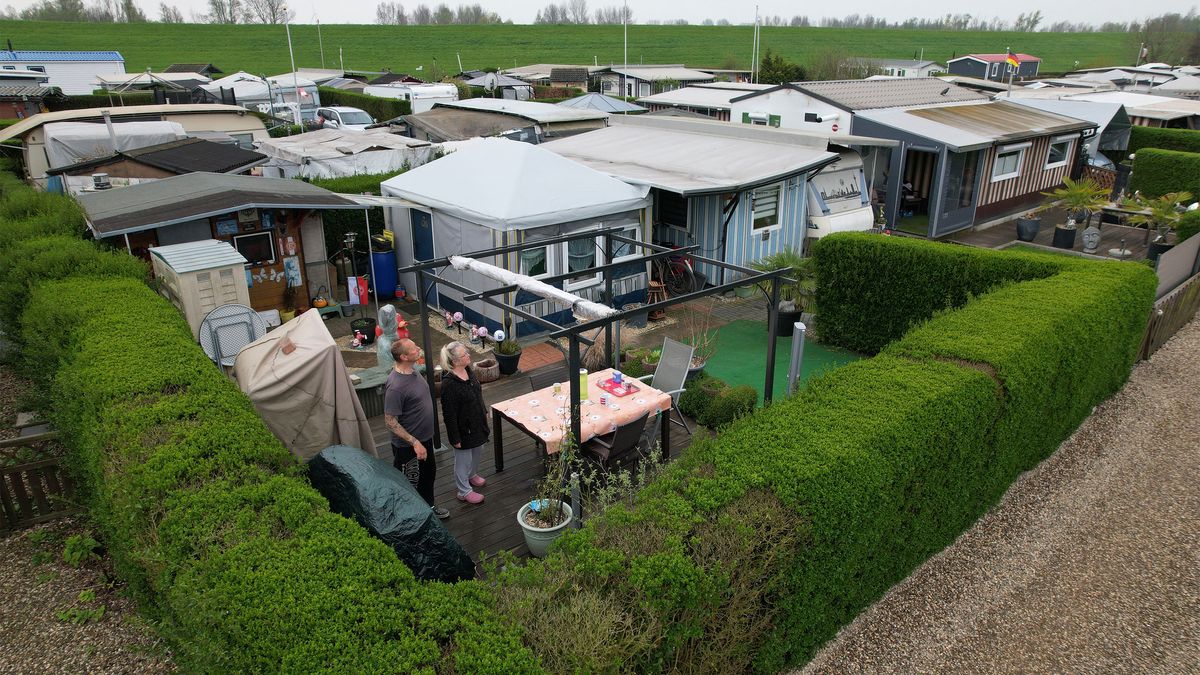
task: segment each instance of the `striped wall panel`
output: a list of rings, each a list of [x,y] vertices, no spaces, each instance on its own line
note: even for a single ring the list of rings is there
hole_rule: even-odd
[[[992,182],[991,178],[997,151],[996,147],[989,148],[984,151],[981,165],[984,175],[978,206],[983,206],[1050,189],[1061,184],[1064,177],[1069,175],[1072,164],[1075,160],[1074,145],[1071,152],[1072,160],[1065,165],[1050,169],[1043,169],[1052,139],[1048,136],[1032,139],[1032,145],[1025,149],[1019,176],[1010,179]]]
[[[907,153],[903,173],[904,181],[912,184],[915,195],[922,198],[928,198],[932,190],[932,185],[935,178],[938,155],[934,153],[910,149]]]

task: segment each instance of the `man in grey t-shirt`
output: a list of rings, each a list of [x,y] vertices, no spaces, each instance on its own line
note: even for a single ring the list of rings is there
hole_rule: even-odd
[[[420,495],[430,506],[437,517],[445,518],[450,515],[447,510],[436,506],[434,502],[434,484],[436,473],[436,463],[432,451],[435,419],[432,398],[426,381],[416,372],[415,367],[422,356],[422,351],[410,338],[394,341],[391,348],[395,364],[386,382],[384,401],[385,421],[392,435],[392,446],[395,467],[405,473]]]

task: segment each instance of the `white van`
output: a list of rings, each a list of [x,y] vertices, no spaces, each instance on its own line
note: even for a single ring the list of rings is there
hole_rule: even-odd
[[[452,84],[415,84],[393,83],[392,84],[368,86],[363,89],[364,94],[385,98],[398,99],[409,101],[413,113],[425,112],[433,108],[435,103],[458,101],[458,87]]]

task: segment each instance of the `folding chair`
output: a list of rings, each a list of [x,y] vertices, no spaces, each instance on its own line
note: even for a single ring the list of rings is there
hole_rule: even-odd
[[[654,374],[637,378],[642,381],[648,381],[649,385],[671,396],[672,400],[672,409],[680,416],[678,421],[671,419],[670,421],[683,427],[690,436],[692,432],[678,406],[679,396],[685,391],[684,384],[689,370],[694,349],[692,346],[665,337],[660,358]]]

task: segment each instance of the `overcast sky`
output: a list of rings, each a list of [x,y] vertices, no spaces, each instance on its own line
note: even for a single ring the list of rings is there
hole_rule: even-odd
[[[1065,20],[1098,22],[1107,20],[1128,21],[1171,12],[1186,12],[1186,5],[1176,0],[1143,0],[1139,2],[1112,0],[1066,0],[1050,4],[1037,0],[1015,0],[1011,2],[966,4],[952,0],[926,0],[917,6],[892,0],[857,0],[818,7],[814,3],[806,6],[791,0],[765,0],[758,3],[762,15],[778,15],[788,18],[797,14],[806,14],[812,19],[824,16],[843,16],[854,14],[882,16],[890,20],[901,20],[912,16],[935,17],[951,13],[967,13],[991,19],[994,15],[1010,21],[1020,13],[1041,10],[1046,22]],[[709,18],[716,20],[724,18],[733,23],[752,23],[755,4],[710,0],[639,0],[628,3],[635,21],[685,19],[694,24]],[[316,2],[312,0],[294,0],[292,4],[298,23],[313,23],[316,16],[323,23],[373,23],[377,0],[342,0],[338,2]],[[498,2],[478,1],[482,6],[518,23],[531,23],[539,10],[549,4],[549,0],[509,0]],[[165,0],[169,4],[179,7],[186,18],[192,11],[205,12],[207,0]],[[159,0],[135,0],[149,18],[158,18]],[[37,0],[0,0],[19,9],[36,4]],[[612,0],[588,0],[589,9],[621,4]],[[443,0],[452,8],[460,4],[475,4],[476,0]],[[398,0],[407,10],[423,3],[411,0]],[[432,8],[441,1],[424,0]]]

